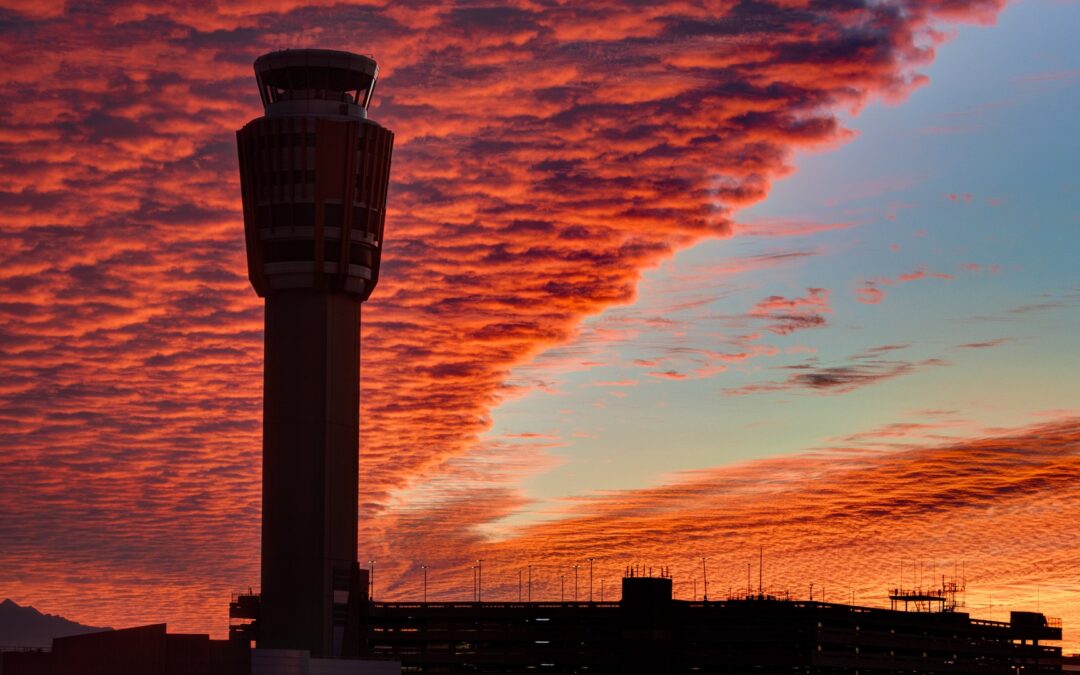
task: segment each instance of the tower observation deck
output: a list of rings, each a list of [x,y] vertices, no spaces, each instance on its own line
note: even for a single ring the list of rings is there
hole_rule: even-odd
[[[365,600],[362,573],[357,563],[360,333],[360,308],[378,282],[393,134],[366,117],[379,70],[373,59],[341,51],[309,49],[272,52],[257,59],[253,67],[265,112],[237,132],[249,278],[257,294],[265,299],[262,560],[258,637],[259,648],[308,650],[314,657],[355,656],[355,629],[347,630]]]

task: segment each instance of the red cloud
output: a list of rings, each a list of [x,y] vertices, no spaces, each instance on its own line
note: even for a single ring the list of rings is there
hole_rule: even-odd
[[[951,280],[955,279],[954,275],[943,273],[937,273],[929,272],[925,266],[921,266],[916,270],[912,272],[899,275],[896,280],[899,282],[907,282],[929,278],[933,278],[947,280]]]
[[[765,329],[780,335],[787,335],[799,330],[824,326],[827,322],[823,314],[831,312],[829,305],[829,290],[820,288],[807,288],[807,293],[804,297],[791,298],[776,295],[767,297],[756,304],[748,314],[752,317],[766,319],[771,322]]]
[[[912,272],[900,274],[896,278],[886,277],[879,277],[864,282],[862,286],[856,289],[856,299],[860,302],[867,304],[879,304],[887,294],[878,287],[882,285],[889,286],[896,284],[926,279],[955,280],[955,275],[945,273],[930,272],[924,264]],[[971,266],[965,266],[964,269],[971,270]]]
[[[884,300],[886,293],[875,286],[873,282],[868,282],[864,285],[856,289],[856,299],[860,302],[866,304],[878,304]]]
[[[766,220],[749,224],[737,226],[737,233],[746,236],[775,237],[793,237],[804,236],[817,233],[854,227],[858,223],[850,222],[824,223],[815,222],[776,220]]]
[[[673,370],[668,370],[666,371],[657,371],[647,372],[650,377],[663,379],[680,380],[688,378],[686,374]]]
[[[591,386],[604,387],[633,387],[638,384],[638,380],[628,379],[627,380],[611,381],[597,381],[590,383]]]

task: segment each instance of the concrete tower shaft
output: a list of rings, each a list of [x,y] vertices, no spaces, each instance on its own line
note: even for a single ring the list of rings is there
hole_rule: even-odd
[[[357,528],[359,432],[360,306],[378,282],[393,133],[366,118],[378,71],[373,59],[344,52],[321,50],[290,50],[266,54],[255,61],[255,73],[265,113],[237,132],[249,278],[257,293],[266,299],[263,443],[263,506],[261,604],[258,621],[258,643],[261,648],[309,650],[316,657],[353,656],[358,646],[347,644],[349,616],[356,616],[366,591],[357,561]]]

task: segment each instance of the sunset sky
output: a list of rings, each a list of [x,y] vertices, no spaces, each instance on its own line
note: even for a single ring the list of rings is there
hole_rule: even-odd
[[[471,598],[473,560],[484,559],[485,599],[517,599],[518,571],[533,565],[535,599],[558,599],[559,579],[595,558],[596,590],[615,587],[626,564],[671,567],[677,598],[690,598],[705,555],[713,598],[745,585],[746,566],[764,549],[767,589],[884,606],[888,588],[965,570],[967,612],[1006,621],[1010,607],[1063,617],[1067,651],[1080,651],[1080,173],[1079,3],[1074,0],[719,0],[709,3],[519,2],[515,5],[303,2],[77,2],[0,0],[0,289],[0,596],[91,625],[127,626],[168,620],[171,630],[225,633],[229,594],[259,583],[262,304],[247,283],[234,132],[261,112],[250,63],[267,50],[318,46],[372,54],[382,70],[370,116],[396,133],[381,282],[363,312],[360,560],[376,559],[376,598],[417,599],[421,564],[430,566],[431,599]]]

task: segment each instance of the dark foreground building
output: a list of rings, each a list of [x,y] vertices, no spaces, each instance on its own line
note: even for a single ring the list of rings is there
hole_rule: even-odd
[[[962,612],[908,612],[828,603],[781,600],[767,596],[712,602],[673,601],[670,578],[624,578],[622,601],[603,603],[371,603],[365,618],[365,644],[369,655],[401,660],[403,673],[599,673],[686,674],[810,673],[826,675],[941,673],[986,674],[1061,673],[1061,648],[1043,643],[1062,639],[1060,623],[1037,613],[1013,612],[1008,623],[974,619]]]
[[[204,634],[167,634],[165,623],[140,627],[53,639],[51,651],[33,650],[0,653],[0,675],[211,675],[250,672],[249,650],[240,649],[224,640],[213,640]]]
[[[1033,675],[1063,673],[1060,647],[1044,644],[1061,639],[1061,624],[1038,613],[1012,612],[1009,622],[977,620],[962,612],[909,612],[829,603],[782,600],[766,596],[711,602],[673,601],[670,578],[625,578],[620,602],[364,603],[355,639],[367,659],[362,661],[285,659],[259,664],[266,651],[249,649],[250,639],[258,634],[258,620],[235,625],[230,642],[211,640],[205,635],[168,635],[162,625],[56,639],[51,652],[0,653],[0,675],[247,675],[254,672],[312,675],[319,673],[395,673],[415,673],[688,674],[930,675],[935,674]],[[235,614],[248,618],[258,615],[258,596],[242,596],[232,605]]]

